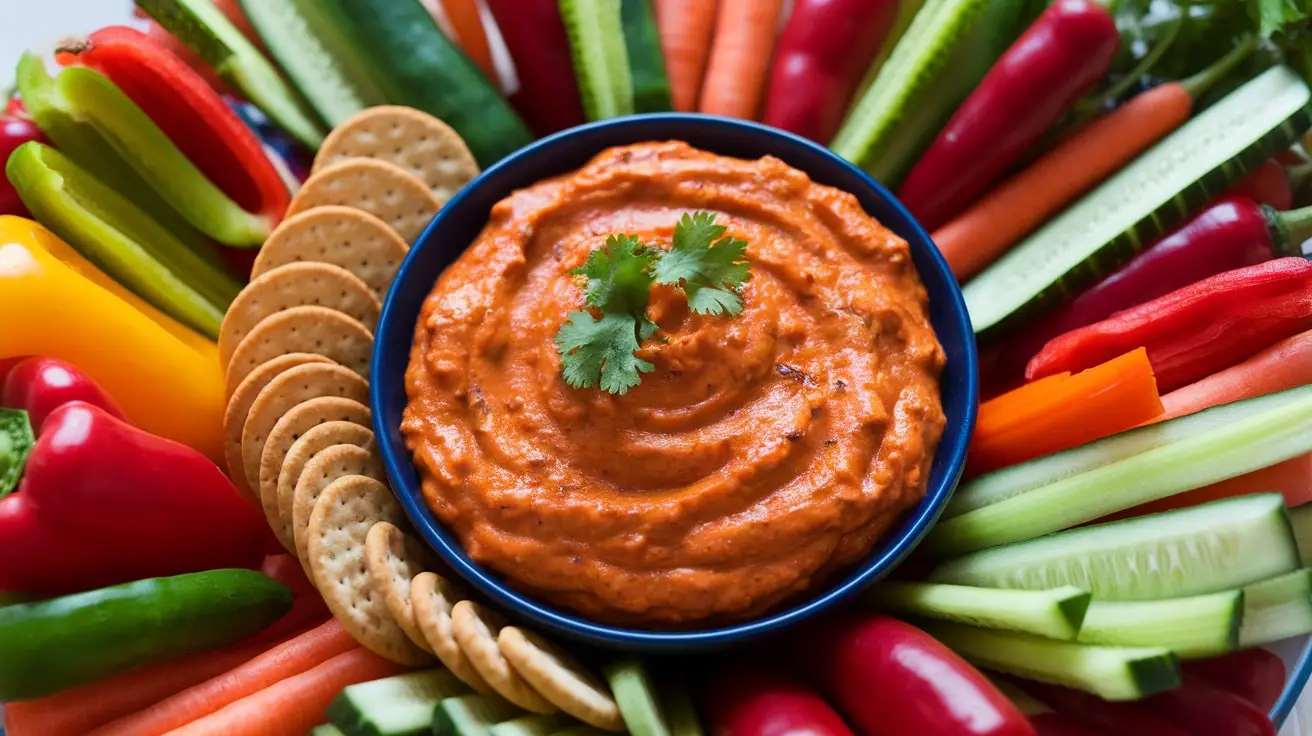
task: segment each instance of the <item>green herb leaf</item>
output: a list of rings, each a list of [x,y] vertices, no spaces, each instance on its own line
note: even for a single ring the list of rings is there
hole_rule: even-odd
[[[674,229],[672,249],[662,255],[655,265],[655,282],[669,285],[683,285],[691,309],[698,314],[711,315],[725,314],[736,315],[742,311],[742,302],[736,289],[749,278],[749,266],[745,260],[746,241],[725,236],[726,228],[715,224],[715,214],[705,212],[684,215]]]
[[[589,306],[611,312],[622,312],[638,317],[644,314],[649,300],[653,278],[649,271],[657,256],[657,252],[642,245],[634,235],[610,235],[603,248],[592,251],[582,267],[572,270],[573,274],[586,276],[588,280],[584,291],[585,301]]]
[[[600,384],[600,388],[609,393],[622,395],[640,382],[640,373],[654,371],[653,365],[636,357],[634,353],[639,347],[639,331],[649,329],[630,315],[605,311],[599,320],[584,310],[570,313],[567,323],[562,325],[555,338],[555,343],[562,359],[562,374],[568,384],[575,388],[589,388]],[[654,324],[646,322],[654,332]]]
[[[15,489],[21,477],[26,461],[35,443],[33,432],[27,412],[19,409],[0,408],[0,499]]]

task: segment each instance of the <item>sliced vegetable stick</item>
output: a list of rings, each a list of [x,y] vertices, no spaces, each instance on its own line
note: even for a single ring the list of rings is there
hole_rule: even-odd
[[[1276,491],[1283,495],[1287,507],[1292,508],[1312,501],[1312,455],[1302,455],[1274,465],[1206,486],[1145,504],[1112,517],[1117,519],[1133,517],[1175,509],[1195,506],[1220,499],[1249,494]]]
[[[323,721],[323,712],[335,697],[347,686],[403,673],[406,669],[362,648],[356,648],[336,656],[310,669],[275,683],[171,732],[171,736],[230,736],[237,733],[246,736],[282,736],[305,733]]]
[[[1162,410],[1151,365],[1145,349],[1141,348],[1074,375],[1055,376],[1029,384],[987,402],[981,406],[968,458],[968,473],[975,475],[1083,444],[1139,425],[1159,415]]]
[[[700,96],[699,111],[706,113],[753,120],[758,115],[776,35],[776,28],[784,0],[720,0],[708,67]]]
[[[709,54],[717,7],[717,0],[655,0],[655,11],[675,110],[686,112],[695,111]]]
[[[1164,409],[1163,420],[1197,412],[1210,407],[1289,389],[1312,382],[1312,331],[1307,331],[1281,341],[1238,364],[1162,396]]]
[[[92,732],[93,736],[157,736],[213,714],[229,705],[290,678],[306,672],[338,655],[355,649],[358,645],[336,620],[331,620],[280,645],[233,669],[178,693],[138,712],[117,720]]]
[[[442,7],[455,35],[454,39],[467,56],[477,64],[494,86],[499,86],[498,77],[487,36],[476,0],[440,0]]]

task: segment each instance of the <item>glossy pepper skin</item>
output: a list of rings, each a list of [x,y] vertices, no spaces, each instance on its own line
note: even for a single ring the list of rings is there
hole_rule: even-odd
[[[1226,654],[1219,657],[1183,662],[1182,669],[1185,677],[1207,682],[1221,689],[1234,694],[1255,705],[1263,712],[1267,712],[1275,706],[1283,689],[1287,673],[1283,662],[1278,655],[1266,649],[1256,647]]]
[[[898,189],[898,197],[929,231],[937,229],[969,206],[1003,175],[1085,94],[1106,74],[1119,45],[1119,34],[1110,12],[1092,0],[1059,0],[1048,7],[1017,41],[1012,44],[956,112]]]
[[[1312,328],[1312,264],[1302,258],[1288,257],[1222,273],[1113,315],[1104,320],[1064,334],[1048,343],[1028,364],[1025,375],[1029,381],[1065,371],[1077,372],[1138,347],[1146,347],[1160,389],[1164,392],[1179,388],[1230,366],[1283,339]]]
[[[566,32],[556,0],[486,0],[514,64],[520,87],[509,99],[536,136],[544,136],[585,122]]]
[[[6,113],[0,116],[0,167],[6,161],[11,153],[22,144],[31,141],[45,141],[45,137],[35,123],[29,119]],[[4,177],[0,175],[0,215],[9,215],[26,216],[28,213],[13,185]]]
[[[849,613],[822,622],[790,641],[790,650],[794,660],[861,735],[872,736],[914,734],[918,736],[1034,736],[1035,730],[1022,713],[976,669],[935,639],[911,625],[883,615]]]
[[[1018,681],[1024,691],[1037,698],[1060,714],[1072,720],[1095,729],[1100,733],[1113,734],[1120,736],[1189,736],[1188,732],[1155,714],[1139,702],[1109,702],[1091,694],[1067,688],[1030,681]]]
[[[1276,728],[1265,712],[1238,696],[1215,687],[1202,680],[1186,676],[1182,687],[1156,694],[1145,700],[1145,706],[1165,719],[1179,726],[1193,736],[1275,736]]]
[[[47,417],[61,406],[76,401],[82,401],[99,408],[117,419],[124,419],[124,415],[109,395],[83,373],[67,362],[47,357],[29,357],[13,365],[0,383],[0,406],[24,409],[28,414],[33,430],[39,434]]]
[[[705,684],[700,690],[709,733],[714,736],[852,736],[852,731],[838,714],[815,692],[803,682],[773,663],[738,657],[722,659],[706,677]]]
[[[0,570],[0,589],[45,593],[78,591],[140,578],[222,568],[256,568],[262,563],[268,544],[265,524],[215,464],[186,446],[144,432],[90,404],[74,400],[48,415],[28,460],[18,492],[0,501],[0,506],[17,503],[17,509],[0,514],[0,546],[7,550],[5,565]]]
[[[202,173],[242,208],[268,218],[271,227],[281,220],[290,201],[290,192],[264,151],[260,141],[198,73],[162,44],[136,29],[113,25],[95,32],[83,40],[67,44],[59,57],[60,63],[84,65],[105,75],[139,106]]]
[[[1117,312],[1138,305],[1217,274],[1267,261],[1277,257],[1298,255],[1298,244],[1282,233],[1277,224],[1285,220],[1294,221],[1301,213],[1281,213],[1241,196],[1228,196],[1217,201],[1137,255],[1129,262],[1083,292],[1055,307],[1037,321],[1008,340],[1004,351],[1009,365],[1005,372],[1016,373],[1052,339],[1066,332],[1099,322]]]
[[[37,355],[58,358],[73,364],[106,390],[133,423],[149,432],[187,444],[214,459],[223,458],[222,419],[225,403],[222,371],[214,344],[158,311],[118,285],[46,229],[24,218],[0,216],[0,314],[29,316],[23,319],[0,319],[0,358]]]
[[[780,37],[772,63],[765,104],[763,122],[826,145],[837,131],[855,90],[897,18],[899,0],[798,0]]]

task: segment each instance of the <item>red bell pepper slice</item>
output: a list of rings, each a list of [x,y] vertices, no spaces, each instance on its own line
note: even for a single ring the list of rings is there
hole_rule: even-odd
[[[736,656],[721,661],[706,678],[703,702],[710,732],[718,736],[790,736],[796,734],[811,736],[853,736],[852,731],[838,714],[817,694],[799,679],[772,663]]]
[[[204,175],[245,210],[268,217],[271,227],[281,220],[291,199],[288,189],[264,151],[260,141],[199,74],[160,43],[136,29],[114,25],[92,33],[86,40],[65,46],[57,58],[62,65],[81,64],[104,74],[144,111]]]
[[[1239,696],[1265,712],[1274,707],[1283,691],[1286,678],[1286,670],[1282,659],[1271,651],[1261,648],[1251,648],[1208,659],[1182,662],[1182,669],[1185,676],[1207,682],[1221,689]]]
[[[28,119],[15,114],[0,115],[0,169],[13,151],[26,142],[33,141],[45,142],[45,137],[35,123]],[[0,215],[14,215],[26,217],[30,216],[14,187],[5,176],[0,175]],[[17,100],[12,100],[10,104],[14,104]]]
[[[0,382],[0,407],[21,407],[27,411],[33,430],[40,433],[47,417],[62,405],[75,401],[83,401],[98,407],[117,419],[125,419],[125,415],[107,393],[82,372],[64,361],[47,357],[26,357],[12,366]]]

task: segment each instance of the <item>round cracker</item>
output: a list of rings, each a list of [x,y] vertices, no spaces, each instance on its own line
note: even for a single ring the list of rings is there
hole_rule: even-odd
[[[596,676],[566,652],[539,635],[513,626],[505,626],[499,633],[497,638],[500,651],[518,674],[538,693],[566,713],[590,725],[606,730],[620,732],[625,731],[625,724],[616,702],[608,687]]]
[[[316,502],[329,485],[340,478],[352,475],[359,475],[385,482],[386,476],[381,464],[374,452],[354,445],[342,444],[324,449],[307,462],[295,485],[291,521],[291,528],[298,558],[305,562],[308,549],[308,524]]]
[[[379,655],[401,664],[417,666],[432,662],[431,656],[414,645],[389,614],[381,596],[374,593],[365,559],[366,539],[369,530],[380,520],[400,524],[402,513],[390,492],[380,481],[362,476],[347,476],[337,480],[326,489],[310,518],[308,558],[312,578],[332,614],[359,643]]]
[[[223,420],[225,465],[234,484],[250,498],[254,498],[254,489],[247,480],[242,457],[241,444],[242,435],[250,408],[257,396],[270,381],[285,370],[309,363],[332,363],[329,359],[322,356],[305,353],[290,353],[272,359],[258,366],[236,387],[228,401]]]
[[[300,403],[321,397],[332,396],[350,399],[364,404],[368,402],[368,387],[364,380],[348,369],[332,363],[307,363],[284,371],[273,378],[258,394],[249,411],[242,434],[242,454],[243,468],[250,487],[258,488],[262,456],[269,433],[285,414]]]
[[[251,330],[235,349],[227,367],[227,385],[234,388],[259,365],[280,355],[295,352],[310,353],[324,356],[353,371],[363,378],[368,379],[373,343],[373,333],[357,320],[335,310],[318,306],[299,306],[280,312],[263,320]]]
[[[411,603],[411,583],[414,577],[424,571],[424,561],[427,555],[421,545],[398,527],[387,522],[379,522],[369,531],[366,541],[366,561],[373,583],[373,590],[382,596],[389,612],[414,643],[422,649],[431,652],[431,648],[418,628]]]
[[[352,420],[328,421],[313,427],[296,437],[285,429],[286,434],[280,434],[281,421],[271,430],[261,457],[259,477],[259,492],[261,505],[271,529],[289,551],[295,551],[295,543],[291,534],[290,513],[295,484],[308,460],[321,450],[340,444],[349,444],[367,448],[372,446],[374,436],[372,431],[363,425],[369,421],[368,412],[359,402],[351,402],[365,411],[361,414],[353,412]],[[286,487],[288,518],[285,522],[280,508],[281,488],[285,480]]]
[[[449,581],[435,573],[426,571],[418,574],[411,582],[411,603],[416,622],[430,648],[453,674],[476,692],[490,694],[494,690],[478,672],[455,638],[451,612],[454,604],[464,597]]]
[[[321,397],[300,403],[283,415],[269,432],[261,458],[261,470],[267,466],[282,465],[292,446],[299,438],[317,426],[336,421],[350,422],[363,426],[370,425],[371,413],[369,407],[362,402],[352,399],[337,397]],[[279,497],[278,502],[280,524],[273,528],[276,535],[290,553],[296,554],[296,549],[291,527],[292,507],[295,483],[301,473],[298,469],[296,478],[292,478],[286,501]]]
[[[386,223],[408,244],[413,244],[443,204],[419,178],[393,163],[371,159],[351,159],[319,170],[309,178],[290,202],[287,213],[292,215],[321,206],[334,205],[351,207],[373,214]]]
[[[542,714],[551,714],[560,711],[557,707],[534,690],[531,685],[514,670],[501,652],[497,642],[497,633],[503,625],[499,616],[470,600],[462,600],[453,606],[451,616],[456,640],[475,668],[495,691],[509,701],[527,710]]]
[[[353,158],[368,158],[382,160],[396,165],[409,172],[425,183],[438,200],[444,203],[479,174],[478,164],[463,139],[446,123],[423,111],[401,106],[376,106],[361,111],[339,125],[328,135],[315,157],[312,173]]]
[[[408,250],[406,242],[384,222],[375,216],[350,207],[326,206],[315,208],[286,219],[276,227],[260,250],[251,271],[255,278],[284,265],[301,261],[331,263],[351,272],[367,284],[379,300],[384,298],[394,276]]]
[[[266,272],[246,285],[228,308],[221,326],[218,341],[220,360],[226,365],[237,345],[254,326],[271,315],[298,306],[322,306],[337,310],[357,320],[369,328],[376,324],[381,308],[379,300],[365,283],[353,274],[338,266],[325,263],[297,262]]]

